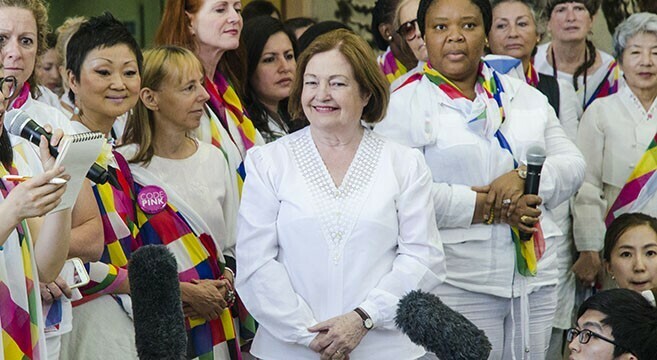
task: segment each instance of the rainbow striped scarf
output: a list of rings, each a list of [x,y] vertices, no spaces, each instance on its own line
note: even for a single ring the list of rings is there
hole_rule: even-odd
[[[483,129],[485,134],[493,132],[501,147],[509,152],[513,158],[515,168],[519,165],[513,154],[512,149],[500,129],[501,124],[505,121],[505,114],[503,104],[505,96],[503,86],[496,72],[487,64],[480,62],[478,76],[475,85],[476,100],[484,101],[487,107],[493,107],[492,111],[482,108],[478,114],[472,113],[473,118],[469,120],[469,126],[474,130]],[[519,230],[515,227],[511,227],[511,234],[516,251],[516,266],[519,273],[524,276],[535,276],[537,272],[537,265],[545,250],[545,243],[539,223],[537,225],[539,231],[528,241],[520,241]],[[424,68],[424,74],[431,82],[437,86],[452,100],[454,105],[464,114],[468,114],[466,107],[474,106],[471,102],[456,85],[427,63]],[[498,115],[496,119],[491,117]]]
[[[408,72],[405,66],[398,60],[394,56],[389,46],[385,53],[384,53],[377,58],[377,61],[382,71],[386,77],[390,84],[396,79]]]
[[[609,210],[605,219],[605,223],[607,227],[611,224],[616,217],[624,213],[635,211],[632,209],[640,209],[645,202],[653,197],[657,190],[657,178],[656,174],[657,166],[657,132],[644,154],[621,190],[618,196]]]
[[[210,96],[208,104],[220,121],[222,125],[230,136],[228,121],[233,121],[238,130],[243,146],[240,150],[243,159],[246,155],[246,152],[255,145],[257,131],[246,113],[241,101],[233,88],[221,72],[217,71],[214,78],[214,82],[205,77],[205,87]],[[211,130],[212,144],[223,151],[222,146],[222,141],[220,133],[216,123],[211,120],[210,126]],[[241,194],[242,185],[246,175],[243,162],[237,167],[237,178],[238,190]],[[235,139],[229,139],[235,143]],[[227,119],[227,114],[231,118]]]
[[[139,206],[135,206],[136,216],[139,232],[137,236],[139,245],[165,245],[175,257],[178,264],[179,281],[184,282],[190,282],[201,279],[219,279],[223,273],[225,265],[218,256],[220,252],[211,236],[205,233],[196,234],[186,219],[172,203],[168,202],[164,210],[155,214],[146,214]],[[232,360],[240,360],[241,356],[236,339],[236,333],[230,309],[224,309],[219,319],[209,321],[199,318],[184,318],[188,337],[188,358],[213,359],[216,346],[227,341]],[[124,173],[134,194],[138,194],[143,186],[133,180],[130,168],[124,158],[119,154],[116,158],[122,173]],[[135,196],[132,201],[137,201]]]
[[[42,341],[39,320],[41,305],[32,253],[32,241],[28,232],[26,222],[22,221],[16,228],[18,244],[5,244],[0,255],[0,323],[2,330],[1,341],[3,348],[1,359],[17,359],[25,360],[40,359],[46,354],[41,354],[40,345]],[[15,185],[11,183],[0,180],[0,191],[4,199]],[[0,163],[0,177],[8,174],[19,175],[14,163],[8,171]]]
[[[606,74],[600,85],[595,90],[585,101],[584,111],[595,99],[603,97],[616,93],[619,89],[619,85],[620,69],[617,62],[613,59],[608,66]]]

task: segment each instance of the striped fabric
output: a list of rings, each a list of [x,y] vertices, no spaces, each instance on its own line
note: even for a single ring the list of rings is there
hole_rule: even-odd
[[[595,99],[603,97],[616,93],[619,89],[619,85],[620,69],[617,62],[613,59],[608,66],[606,75],[601,84],[585,101],[584,110],[592,103]]]
[[[126,267],[132,251],[136,250],[140,245],[135,238],[138,230],[134,221],[135,217],[131,196],[130,187],[125,177],[120,170],[109,167],[109,171],[113,172],[120,185],[118,189],[109,184],[94,184],[92,189],[99,208],[103,225],[104,239],[104,249],[100,261],[84,264],[90,276],[90,283],[79,289],[85,298],[74,303],[74,306],[84,303],[104,294],[111,294],[121,283],[127,279],[127,272]]]
[[[221,72],[217,71],[214,78],[214,82],[206,77],[204,85],[210,96],[208,104],[218,118],[222,123],[221,125],[217,124],[211,120],[211,128],[212,144],[223,151],[221,143],[226,140],[221,138],[218,126],[223,126],[230,135],[228,121],[233,121],[237,128],[244,147],[241,151],[243,159],[247,151],[255,145],[257,131],[248,117],[240,99],[231,85]],[[241,162],[236,169],[237,177],[238,190],[240,194],[246,175],[243,162]],[[228,113],[230,119],[225,118]],[[232,138],[231,141],[235,142]]]
[[[27,225],[24,220],[17,227],[15,233],[16,237],[10,236],[0,252],[0,325],[2,329],[2,336],[0,340],[3,347],[2,358],[9,360],[23,360],[40,359],[44,357],[44,340],[42,332],[43,326],[41,315],[42,310],[38,288],[38,281],[33,254],[32,241],[27,230]],[[0,189],[4,200],[15,184],[0,180]],[[0,164],[0,176],[8,174],[18,175],[19,172],[14,164],[8,171]]]
[[[382,71],[386,77],[390,84],[396,79],[408,72],[405,66],[398,60],[394,56],[394,55],[389,47],[385,52],[376,59]]]
[[[179,279],[182,283],[200,279],[218,279],[223,274],[224,266],[218,259],[218,250],[213,239],[207,234],[196,235],[185,219],[170,202],[164,210],[154,215],[146,214],[138,207],[136,208],[139,231],[138,238],[140,243],[145,245],[152,244],[165,245],[174,255],[178,265]],[[185,318],[185,324],[188,331],[188,358],[209,359],[215,359],[214,351],[218,345],[227,341],[232,360],[241,359],[236,340],[236,334],[230,310],[225,308],[219,319],[208,321],[198,318]],[[141,185],[134,183],[135,193],[140,193]]]
[[[607,214],[605,221],[607,227],[612,223],[615,218],[626,212],[632,212],[636,209],[640,209],[645,202],[652,198],[657,191],[657,178],[656,174],[657,166],[657,134],[655,134],[650,144],[623,187]]]
[[[485,108],[474,118],[469,120],[469,125],[478,129],[482,129],[486,132],[493,132],[501,147],[509,152],[514,159],[514,167],[518,166],[510,146],[500,128],[505,119],[505,113],[503,105],[504,89],[495,71],[482,61],[479,67],[479,74],[475,86],[476,98],[492,99],[496,101],[487,101],[485,106],[496,106],[499,111],[492,110],[491,114],[499,113],[499,119],[490,119]],[[545,250],[545,243],[540,225],[537,223],[538,232],[528,241],[521,241],[517,227],[511,227],[511,235],[516,251],[516,267],[519,273],[524,276],[537,276],[537,265]],[[462,109],[462,113],[467,113],[465,109],[467,105],[466,102],[470,102],[456,85],[427,63],[424,69],[425,76],[448,96],[456,107]]]

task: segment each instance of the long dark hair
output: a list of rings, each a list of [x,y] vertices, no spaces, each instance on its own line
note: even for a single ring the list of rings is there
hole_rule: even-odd
[[[0,136],[0,161],[6,170],[10,168],[13,161],[13,152],[10,140],[8,135],[6,129],[2,129],[2,133]]]
[[[245,84],[243,98],[246,105],[247,111],[255,127],[262,133],[272,134],[268,124],[268,115],[265,107],[259,99],[253,88],[251,81],[259,63],[265,46],[270,37],[277,33],[282,32],[289,38],[293,48],[295,59],[298,55],[296,39],[293,33],[284,26],[283,22],[267,15],[252,18],[245,22],[242,36],[247,54],[247,80]],[[287,109],[287,98],[279,103],[278,111],[283,121],[291,128],[291,119]]]

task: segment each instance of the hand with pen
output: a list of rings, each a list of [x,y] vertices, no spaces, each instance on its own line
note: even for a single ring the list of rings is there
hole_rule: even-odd
[[[6,201],[10,204],[13,209],[10,213],[14,214],[13,219],[16,224],[24,219],[41,216],[47,213],[58,205],[66,188],[66,183],[62,181],[53,180],[58,179],[68,180],[68,176],[64,174],[66,169],[62,168],[53,168],[55,163],[55,159],[50,153],[48,147],[48,140],[42,135],[40,145],[40,157],[44,172],[31,178],[27,177],[23,177],[20,182],[8,195]],[[56,146],[63,136],[63,132],[59,129],[54,132],[50,142],[51,145]]]

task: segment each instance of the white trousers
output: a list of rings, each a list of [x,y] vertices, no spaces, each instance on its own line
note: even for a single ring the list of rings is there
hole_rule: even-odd
[[[504,298],[486,294],[471,292],[443,283],[433,291],[444,303],[465,316],[479,328],[483,330],[492,345],[492,350],[488,360],[530,359],[535,360],[544,360],[549,343],[554,315],[556,310],[557,299],[555,286],[544,286],[529,295],[529,320],[528,329],[529,345],[526,349],[523,345],[523,327],[521,321],[521,298]]]

